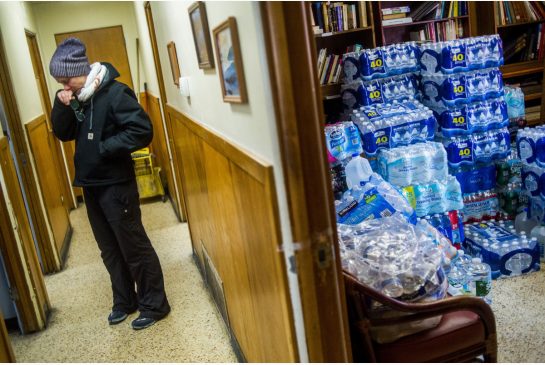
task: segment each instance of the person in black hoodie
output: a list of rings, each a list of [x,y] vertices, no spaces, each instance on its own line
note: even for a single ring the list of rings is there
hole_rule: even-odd
[[[148,116],[138,103],[134,92],[127,86],[115,80],[120,75],[110,63],[96,63],[89,65],[85,46],[78,38],[68,38],[58,46],[50,62],[50,74],[65,87],[57,92],[51,115],[54,134],[62,141],[75,140],[76,146],[74,158],[75,172],[74,186],[82,187],[89,220],[103,260],[111,279],[113,294],[113,305],[107,321],[112,325],[120,323],[138,309],[141,313],[131,324],[134,329],[142,329],[150,326],[167,315],[170,309],[164,288],[163,274],[158,257],[142,225],[138,191],[131,153],[148,145],[153,137],[152,125]]]

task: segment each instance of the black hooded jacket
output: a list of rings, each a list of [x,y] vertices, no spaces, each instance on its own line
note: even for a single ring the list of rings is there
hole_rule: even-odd
[[[128,86],[115,80],[119,75],[118,71],[108,63],[102,63],[108,70],[102,83],[91,99],[83,104],[84,121],[79,122],[71,107],[64,105],[56,96],[51,115],[54,133],[60,140],[65,141],[75,140],[76,146],[74,158],[75,168],[75,177],[73,185],[83,187],[109,185],[128,181],[135,178],[134,168],[130,153],[147,146],[151,142],[153,135],[152,125],[148,116],[138,103],[135,94]]]

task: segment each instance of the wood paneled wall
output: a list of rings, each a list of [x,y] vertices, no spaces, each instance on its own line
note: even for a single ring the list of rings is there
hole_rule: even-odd
[[[193,246],[201,266],[204,266],[203,245],[208,253],[223,283],[230,328],[248,362],[293,362],[298,360],[291,308],[283,255],[280,249],[281,239],[272,167],[205,128],[168,104],[167,111],[176,156],[179,163],[177,167],[183,188]]]
[[[46,212],[53,234],[57,251],[63,262],[71,235],[71,228],[67,205],[70,198],[63,196],[64,192],[62,182],[63,177],[61,173],[64,169],[59,165],[58,160],[54,157],[56,152],[55,149],[56,138],[48,128],[45,115],[41,115],[25,125],[27,132],[39,181]]]

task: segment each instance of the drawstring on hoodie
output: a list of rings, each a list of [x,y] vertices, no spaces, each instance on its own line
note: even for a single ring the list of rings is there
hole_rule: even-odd
[[[91,108],[90,119],[90,123],[89,130],[92,130],[93,126],[93,114],[94,106],[93,102],[94,98],[95,97],[91,98]]]

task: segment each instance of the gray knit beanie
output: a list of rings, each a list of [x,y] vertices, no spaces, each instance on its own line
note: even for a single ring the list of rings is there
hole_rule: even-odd
[[[54,78],[85,76],[90,73],[90,67],[88,59],[86,55],[86,47],[78,38],[68,38],[58,45],[58,47],[52,57],[50,64],[50,73]]]

